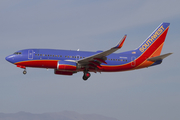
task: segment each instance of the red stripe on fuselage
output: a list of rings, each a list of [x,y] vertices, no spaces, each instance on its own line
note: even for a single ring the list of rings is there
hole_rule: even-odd
[[[57,62],[60,60],[30,60],[28,61],[23,61],[15,63],[17,65],[25,66],[27,67],[31,67],[46,68],[51,68],[56,69],[57,67]]]

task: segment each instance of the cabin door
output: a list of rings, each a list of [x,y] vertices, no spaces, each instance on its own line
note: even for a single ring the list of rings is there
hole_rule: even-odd
[[[33,50],[28,50],[28,59],[33,59]]]
[[[134,67],[136,66],[136,58],[137,57],[133,56],[131,58],[131,66]]]
[[[76,60],[79,60],[80,59],[80,55],[76,55]]]

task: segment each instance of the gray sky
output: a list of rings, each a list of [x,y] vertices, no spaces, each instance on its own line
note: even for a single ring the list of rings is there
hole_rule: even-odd
[[[125,120],[134,119],[144,120],[161,119],[165,120],[174,119],[180,119],[180,87],[179,74],[180,68],[179,61],[180,57],[179,52],[180,36],[179,32],[180,26],[180,15],[179,0],[153,0],[149,1],[139,0],[110,0],[91,0],[87,1],[79,0],[68,0],[64,1],[60,0],[33,0],[29,1],[21,0],[0,0],[0,38],[1,42],[0,47],[1,59],[0,82],[0,112],[9,113],[23,111],[35,113],[52,112],[57,112],[66,110],[71,111],[75,111],[81,113],[96,113]],[[82,79],[82,73],[77,73],[70,77],[54,75],[53,70],[27,68],[28,75],[21,74],[23,70],[5,61],[5,57],[20,49],[33,48],[48,48],[77,50],[78,49],[88,51],[106,50],[114,46],[122,38],[124,34],[127,34],[127,38],[122,48],[118,52],[134,49],[140,45],[161,22],[170,22],[171,25],[161,54],[173,52],[174,54],[165,59],[161,65],[134,71],[111,73],[92,73],[92,77],[85,82]]]

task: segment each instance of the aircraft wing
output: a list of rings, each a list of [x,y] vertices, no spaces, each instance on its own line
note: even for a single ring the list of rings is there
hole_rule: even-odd
[[[105,57],[111,54],[116,51],[122,47],[125,40],[127,36],[128,35],[125,35],[118,44],[114,47],[110,49],[97,54],[93,55],[77,61],[79,64],[88,66],[93,67],[101,66],[99,65],[102,63],[108,64],[104,61],[108,58]]]

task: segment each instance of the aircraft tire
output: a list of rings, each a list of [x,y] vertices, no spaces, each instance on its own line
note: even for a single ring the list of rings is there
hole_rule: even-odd
[[[28,73],[27,72],[25,69],[23,72],[24,75]]]
[[[86,81],[88,78],[85,76],[83,76],[83,80]]]
[[[85,81],[89,78],[91,74],[89,72],[85,72],[83,76],[83,80],[85,80]]]

